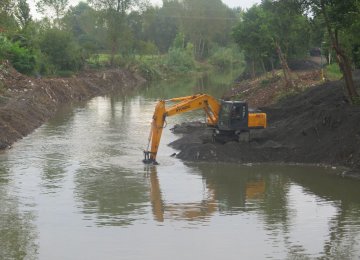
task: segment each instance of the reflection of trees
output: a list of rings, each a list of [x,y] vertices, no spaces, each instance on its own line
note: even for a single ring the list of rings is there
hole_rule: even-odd
[[[325,200],[334,202],[334,206],[338,208],[338,213],[331,220],[329,241],[325,244],[324,252],[327,257],[338,259],[352,259],[351,254],[355,252],[359,255],[359,246],[358,242],[360,234],[360,213],[360,195],[359,182],[357,181],[346,179],[342,179],[337,177],[325,175],[317,175],[315,179],[313,175],[306,175],[298,173],[291,175],[291,181],[300,185],[307,189],[307,191]]]
[[[264,217],[268,219],[269,223],[276,222],[286,223],[287,215],[285,206],[286,202],[287,184],[288,180],[283,176],[275,175],[271,175],[266,172],[259,173],[259,169],[251,167],[240,167],[236,165],[223,165],[219,164],[215,165],[200,164],[197,166],[206,182],[213,187],[218,201],[220,205],[220,210],[225,211],[236,211],[240,212],[245,211],[250,211],[256,208],[264,211]],[[253,195],[257,193],[257,197]]]
[[[144,180],[137,177],[131,172],[127,172],[118,168],[111,168],[107,169],[83,169],[77,173],[75,178],[77,197],[82,204],[82,212],[89,216],[94,215],[97,219],[97,223],[100,225],[130,225],[134,220],[138,219],[140,215],[145,214],[145,209],[148,199],[146,186],[143,182]]]
[[[215,198],[219,206],[219,210],[226,214],[230,214],[253,211],[265,221],[264,228],[274,235],[274,242],[281,233],[288,251],[288,258],[306,257],[306,249],[300,244],[291,242],[291,238],[292,214],[292,207],[298,205],[288,205],[289,186],[296,184],[304,189],[306,195],[313,194],[317,198],[330,202],[333,206],[338,207],[338,214],[333,215],[329,227],[329,238],[323,251],[326,257],[335,257],[339,259],[352,259],[352,253],[358,254],[358,241],[360,234],[360,226],[355,224],[360,222],[360,190],[357,182],[350,180],[344,180],[323,174],[318,168],[313,174],[305,174],[309,170],[299,167],[265,167],[267,168],[233,166],[229,165],[199,164],[197,167],[207,184],[214,189]],[[263,191],[263,195],[252,198],[249,191],[253,183],[253,190]],[[260,188],[263,181],[265,188]],[[283,174],[285,169],[287,173]]]
[[[48,191],[49,192],[54,192],[58,189],[61,188],[61,185],[65,177],[66,171],[66,161],[63,154],[61,153],[50,153],[45,155],[46,156],[43,161],[44,162],[43,169],[42,179],[43,181],[43,185]]]
[[[6,171],[2,168],[0,168],[0,239],[0,259],[36,259],[37,252],[38,248],[35,242],[36,236],[32,222],[34,216],[29,212],[20,212],[19,207],[19,202],[16,197],[9,194],[9,184],[6,178]]]

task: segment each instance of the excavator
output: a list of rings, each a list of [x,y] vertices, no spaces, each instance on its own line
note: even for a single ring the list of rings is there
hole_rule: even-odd
[[[239,139],[242,133],[249,133],[250,129],[261,129],[267,127],[266,113],[249,112],[248,104],[243,101],[233,101],[219,100],[207,94],[196,94],[196,95],[172,98],[167,100],[161,100],[156,104],[154,113],[152,119],[150,134],[149,135],[147,148],[144,152],[144,158],[143,162],[146,164],[158,164],[156,158],[163,129],[165,125],[167,117],[176,115],[195,110],[202,109],[204,110],[207,118],[207,125],[213,129],[213,139],[218,141],[219,140]],[[174,103],[167,108],[165,104],[170,102]]]

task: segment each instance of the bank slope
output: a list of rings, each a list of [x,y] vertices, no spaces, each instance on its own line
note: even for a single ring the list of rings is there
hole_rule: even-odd
[[[175,148],[181,150],[177,157],[185,160],[196,161],[219,161],[244,163],[255,162],[274,162],[319,164],[347,166],[356,172],[360,172],[360,107],[349,105],[342,93],[345,84],[341,81],[325,83],[309,89],[298,95],[289,97],[274,105],[262,108],[268,115],[269,128],[262,130],[252,130],[251,135],[251,141],[247,143],[230,142],[224,145],[211,142],[208,135],[203,128],[193,128],[190,132],[171,144]]]
[[[41,125],[55,114],[60,105],[72,102],[87,100],[94,96],[107,94],[113,91],[128,91],[142,84],[145,80],[138,76],[126,70],[116,69],[111,69],[100,71],[90,71],[84,72],[73,78],[49,78],[37,79],[25,76],[17,72],[7,63],[3,63],[0,68],[0,149],[6,149],[16,141],[27,135]]]

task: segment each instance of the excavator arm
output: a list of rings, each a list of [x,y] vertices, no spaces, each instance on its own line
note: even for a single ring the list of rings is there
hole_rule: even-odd
[[[147,148],[144,152],[145,159],[142,161],[145,163],[150,163],[157,164],[156,159],[157,153],[159,146],[163,129],[166,121],[166,117],[175,115],[199,109],[204,109],[207,116],[207,120],[209,125],[213,125],[215,126],[218,121],[219,113],[221,106],[218,100],[211,96],[204,94],[197,94],[197,95],[182,97],[174,98],[167,100],[161,100],[157,103],[152,120],[150,133]],[[167,109],[166,107],[166,102],[178,102]]]

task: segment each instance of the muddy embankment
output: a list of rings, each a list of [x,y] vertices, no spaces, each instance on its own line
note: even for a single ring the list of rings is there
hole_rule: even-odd
[[[64,104],[76,101],[83,101],[95,96],[102,95],[115,91],[121,91],[126,92],[139,86],[146,81],[139,76],[133,74],[128,71],[119,69],[110,69],[102,71],[91,71],[83,72],[75,77],[69,78],[49,78],[37,79],[25,76],[15,71],[9,64],[5,62],[0,66],[0,149],[5,149],[9,147],[16,141],[30,133],[54,115],[59,107]]]
[[[202,124],[186,124],[174,128],[176,132],[184,134],[181,138],[169,145],[181,151],[176,156],[187,161],[213,161],[244,163],[256,163],[263,162],[320,164],[334,166],[346,166],[349,170],[343,172],[341,175],[360,178],[360,106],[350,106],[343,95],[344,81],[335,81],[322,84],[308,89],[302,93],[288,98],[276,104],[260,108],[267,113],[268,121],[268,128],[263,130],[255,130],[251,131],[249,142],[233,142],[222,144],[212,142],[208,132]],[[355,77],[356,83],[360,85],[360,77]]]

